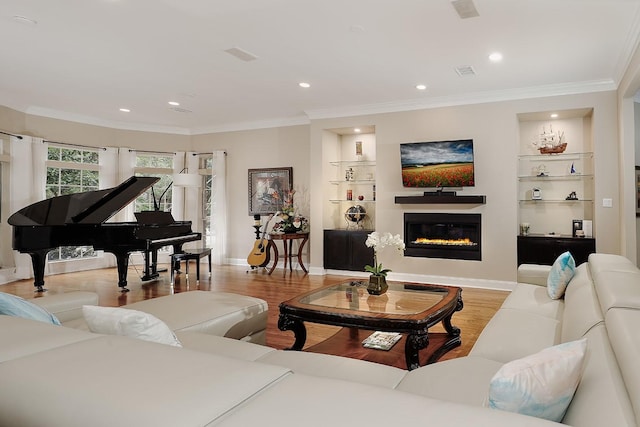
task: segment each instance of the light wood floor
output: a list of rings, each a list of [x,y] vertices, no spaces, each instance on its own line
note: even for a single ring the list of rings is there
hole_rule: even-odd
[[[45,286],[49,291],[42,293],[34,292],[33,280],[26,280],[0,285],[0,291],[14,294],[24,298],[45,297],[52,294],[81,290],[98,292],[101,306],[119,306],[143,300],[176,293],[200,289],[230,292],[248,295],[264,299],[269,304],[269,311],[266,340],[268,345],[279,349],[289,347],[294,341],[292,331],[281,332],[277,327],[279,303],[299,294],[322,286],[340,282],[349,279],[344,276],[329,275],[325,276],[307,275],[300,271],[283,273],[282,269],[276,269],[271,276],[261,270],[246,273],[247,268],[236,266],[214,266],[214,271],[210,278],[203,263],[201,270],[201,279],[199,283],[195,283],[195,265],[190,266],[190,280],[186,280],[184,273],[177,275],[174,285],[170,284],[169,274],[164,272],[157,281],[140,282],[140,271],[130,266],[128,277],[128,287],[131,292],[121,293],[117,285],[117,270],[114,268],[64,274],[45,277]],[[509,292],[470,288],[463,288],[464,309],[454,314],[452,323],[461,329],[462,345],[446,354],[441,360],[467,355],[481,331],[503,302]],[[336,333],[340,328],[324,325],[307,324],[308,333],[306,346],[317,344]]]

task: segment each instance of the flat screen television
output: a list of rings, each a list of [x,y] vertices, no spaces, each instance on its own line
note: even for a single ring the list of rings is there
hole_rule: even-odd
[[[401,143],[400,147],[403,187],[418,188],[470,187],[475,185],[474,175],[473,139],[463,139],[459,140]]]

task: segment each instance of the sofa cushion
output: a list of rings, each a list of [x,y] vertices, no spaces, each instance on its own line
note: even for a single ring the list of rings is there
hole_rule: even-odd
[[[542,287],[534,284],[522,283],[518,283],[514,289],[507,297],[500,308],[516,309],[525,311],[542,316],[560,320],[562,316],[564,305],[564,301],[550,298],[546,287]]]
[[[303,373],[311,375],[347,380],[390,388],[394,388],[406,374],[406,370],[365,361],[330,355],[298,351],[277,350],[273,348],[248,342],[196,332],[186,331],[176,333],[185,348],[244,360],[270,364],[285,367],[296,373]]]
[[[638,332],[638,325],[640,325],[640,310],[619,308],[615,308],[609,310],[605,318],[606,327],[608,331],[610,342],[624,380],[626,387],[628,393],[636,415],[636,419],[640,419],[640,371],[638,368],[638,360],[640,360],[640,335]]]
[[[546,288],[547,284],[548,275],[551,268],[551,265],[527,264],[521,264],[517,270],[517,279],[518,283],[525,283],[538,285]]]
[[[396,389],[432,398],[478,406],[482,406],[486,403],[488,388],[491,379],[504,364],[496,361],[474,356],[467,356],[431,364],[408,372],[397,387]]]
[[[633,410],[617,361],[610,344],[607,330],[604,323],[600,323],[589,330],[585,336],[588,340],[586,359],[581,381],[575,393],[571,403],[563,419],[563,423],[572,426],[594,426],[637,427]],[[635,359],[633,370],[638,363]]]
[[[165,323],[160,320],[153,315],[135,310],[121,308],[92,306],[83,306],[82,311],[91,332],[103,334],[126,336],[130,337],[178,347],[182,345]]]
[[[31,302],[43,308],[54,315],[63,325],[67,326],[66,322],[74,321],[83,318],[82,309],[82,305],[98,305],[99,299],[98,294],[94,292],[80,291],[53,293],[50,290],[45,296],[28,300]]]
[[[574,277],[571,281],[571,285],[567,287],[564,300],[564,312],[562,322],[561,342],[566,342],[576,340],[582,338],[590,329],[604,321],[604,320],[589,271],[588,264],[585,263],[579,266]]]
[[[285,378],[255,397],[244,406],[232,412],[215,424],[218,427],[276,426],[290,426],[303,424],[308,427],[347,426],[387,427],[392,426],[464,426],[501,427],[550,427],[558,425],[547,421],[517,414],[439,400],[357,383],[304,375],[296,373]]]
[[[202,352],[249,361],[254,361],[267,354],[278,351],[276,349],[262,345],[230,338],[207,334],[201,332],[187,331],[179,331],[175,333],[184,348]]]
[[[18,358],[77,342],[100,337],[97,335],[87,333],[64,327],[58,327],[44,322],[12,316],[0,315],[0,340],[3,344],[0,348],[0,362]],[[55,328],[55,334],[51,329]]]
[[[190,291],[151,299],[127,305],[126,308],[138,310],[152,314],[161,319],[174,331],[196,331],[238,339],[242,339],[254,335],[264,338],[264,334],[256,334],[266,329],[268,306],[266,301],[253,297],[231,293],[210,291]]]
[[[389,388],[395,388],[405,375],[407,371],[398,368],[366,361],[331,355],[307,352],[279,350],[264,355],[256,361],[285,367],[296,373],[306,374],[315,376],[338,379]]]
[[[558,299],[563,297],[565,290],[570,281],[574,276],[576,267],[574,257],[567,251],[560,255],[554,262],[549,273],[547,281],[547,289],[549,297],[553,299]]]
[[[533,354],[541,350],[559,343],[560,331],[560,320],[534,314],[523,310],[505,308],[498,311],[483,330],[471,350],[470,355],[481,357],[504,363]]]
[[[209,426],[235,408],[242,407],[265,389],[292,373],[284,368],[249,362],[118,336],[108,336],[83,333],[96,338],[59,347],[18,359],[0,363],[0,376],[4,386],[0,388],[0,426],[92,427],[113,426]],[[65,329],[44,324],[50,329]],[[37,401],[37,410],[32,409]]]
[[[640,309],[640,292],[637,291],[640,284],[640,271],[626,272],[628,271],[601,271],[598,275],[594,275],[594,283],[602,311],[605,316],[607,311],[613,308],[621,308]]]
[[[572,399],[581,377],[587,342],[586,338],[581,340],[560,344],[549,348],[527,357],[510,362],[501,367],[491,380],[489,388],[489,407],[555,421],[561,421]]]
[[[40,321],[56,325],[61,325],[60,321],[52,314],[43,308],[20,297],[8,293],[0,292],[0,314],[4,315],[13,316]]]

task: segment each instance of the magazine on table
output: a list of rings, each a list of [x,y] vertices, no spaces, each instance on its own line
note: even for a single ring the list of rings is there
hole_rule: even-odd
[[[389,350],[402,338],[402,334],[394,332],[388,332],[376,331],[368,337],[364,339],[362,343],[364,347],[368,348],[384,350]]]

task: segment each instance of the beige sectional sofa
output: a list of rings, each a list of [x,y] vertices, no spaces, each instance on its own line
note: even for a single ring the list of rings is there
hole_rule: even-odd
[[[166,301],[143,304],[136,309],[148,309],[175,329],[184,349],[124,337],[93,334],[82,330],[82,320],[71,306],[86,302],[88,295],[79,295],[67,306],[62,295],[37,299],[64,321],[62,327],[14,317],[0,316],[0,426],[135,426],[191,426],[306,425],[310,426],[345,425],[545,426],[558,424],[535,418],[484,407],[490,378],[506,363],[556,344],[587,337],[588,343],[584,374],[562,423],[577,426],[637,426],[640,412],[640,371],[636,368],[640,355],[640,271],[625,258],[597,253],[579,267],[562,300],[550,300],[545,288],[548,267],[522,265],[518,274],[520,283],[482,333],[469,356],[426,366],[409,372],[395,368],[335,356],[277,350],[237,339],[224,338],[235,324],[201,329],[195,325],[180,325]],[[252,335],[244,325],[232,338]],[[188,314],[186,299],[178,311]],[[249,320],[257,314],[248,311]]]

